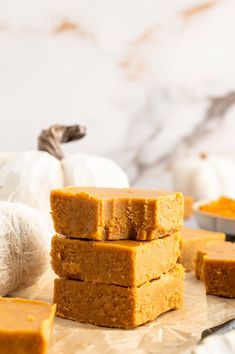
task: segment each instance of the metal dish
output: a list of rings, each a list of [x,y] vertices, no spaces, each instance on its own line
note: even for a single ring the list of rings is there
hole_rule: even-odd
[[[202,200],[200,201],[194,202],[193,207],[195,217],[198,224],[200,228],[212,231],[222,232],[226,234],[230,237],[230,240],[235,240],[235,218],[219,216],[208,212],[201,211],[200,208],[201,205],[208,204],[212,201],[208,200]]]

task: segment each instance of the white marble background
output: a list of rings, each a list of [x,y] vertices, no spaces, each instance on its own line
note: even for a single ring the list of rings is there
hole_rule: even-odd
[[[193,0],[72,0],[0,0],[0,149],[21,151],[36,148],[36,139],[41,129],[55,123],[71,124],[78,122],[87,126],[88,134],[84,140],[70,145],[64,150],[78,151],[109,156],[116,160],[127,172],[133,185],[171,188],[171,169],[177,159],[203,152],[219,155],[235,156],[235,0],[205,1]]]

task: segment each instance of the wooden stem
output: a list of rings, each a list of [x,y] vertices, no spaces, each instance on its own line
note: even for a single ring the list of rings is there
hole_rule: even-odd
[[[42,130],[38,138],[38,151],[45,151],[60,160],[62,160],[64,157],[61,146],[62,143],[65,143],[78,140],[82,138],[86,135],[86,127],[79,125],[67,126],[57,125],[53,125],[47,129]]]

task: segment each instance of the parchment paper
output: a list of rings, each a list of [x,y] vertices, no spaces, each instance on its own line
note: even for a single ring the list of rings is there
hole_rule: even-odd
[[[187,273],[185,281],[185,304],[183,309],[175,311],[171,311],[161,316],[157,320],[133,330],[121,330],[104,328],[75,322],[58,318],[55,319],[54,330],[54,334],[50,349],[48,354],[110,354],[133,353],[138,354],[157,353],[166,354],[191,353],[192,349],[200,337],[201,333],[204,329],[218,324],[235,316],[235,300],[226,299],[213,296],[206,296],[203,283],[197,280],[193,273]],[[49,269],[36,285],[26,290],[14,294],[14,296],[19,296],[34,299],[38,299],[50,302],[52,301],[54,273]]]

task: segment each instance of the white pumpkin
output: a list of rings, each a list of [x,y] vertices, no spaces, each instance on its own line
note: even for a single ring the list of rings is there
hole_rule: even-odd
[[[49,209],[49,194],[51,189],[62,186],[63,184],[63,178],[60,161],[55,158],[46,152],[34,151],[29,151],[24,153],[12,154],[8,156],[0,152],[0,200],[17,201],[21,202],[45,211],[47,214]]]
[[[215,199],[223,195],[235,198],[235,163],[231,161],[214,156],[209,156],[205,154],[201,154],[199,157],[186,159],[181,161],[176,164],[173,174],[173,181],[175,190],[191,195],[197,200],[204,199]]]
[[[0,200],[19,201],[35,207],[48,214],[50,209],[49,200],[50,191],[54,188],[71,185],[82,186],[113,187],[120,188],[129,186],[128,178],[121,168],[111,160],[103,157],[93,156],[80,153],[74,153],[64,157],[61,148],[61,143],[72,141],[82,138],[86,133],[85,128],[78,125],[68,127],[55,125],[46,130],[43,130],[39,138],[38,143],[40,151],[31,151],[20,153],[0,153]]]

